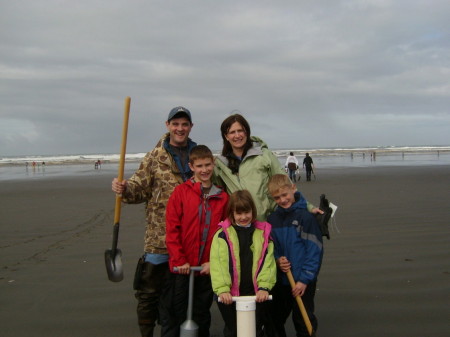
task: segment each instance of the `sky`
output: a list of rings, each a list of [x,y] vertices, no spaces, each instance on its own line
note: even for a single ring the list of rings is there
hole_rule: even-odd
[[[0,0],[0,156],[62,154],[119,153],[125,97],[131,97],[131,108],[126,152],[137,153],[151,150],[166,130],[165,122],[172,107],[183,105],[191,111],[194,125],[190,138],[215,150],[222,148],[220,124],[229,115],[238,111],[250,122],[252,135],[260,137],[273,149],[378,146],[450,145],[450,0],[304,0],[290,1],[122,0],[38,0]]]

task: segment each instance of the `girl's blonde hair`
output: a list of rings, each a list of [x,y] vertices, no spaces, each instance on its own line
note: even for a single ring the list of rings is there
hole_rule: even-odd
[[[256,221],[257,213],[256,206],[251,195],[249,191],[245,190],[238,190],[230,195],[227,207],[227,217],[235,224],[234,216],[234,212],[240,213],[252,211],[252,222]]]

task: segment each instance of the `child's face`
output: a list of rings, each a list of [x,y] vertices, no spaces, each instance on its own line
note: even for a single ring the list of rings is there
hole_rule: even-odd
[[[284,187],[280,188],[277,192],[272,194],[272,197],[277,204],[279,206],[286,209],[292,206],[295,201],[294,193],[296,192],[296,188],[294,184],[290,187]]]
[[[194,160],[193,164],[189,163],[189,166],[193,173],[195,181],[198,182],[209,185],[211,181],[212,173],[213,175],[214,164],[213,160],[210,158],[201,158],[203,159],[198,159]]]
[[[246,226],[250,224],[251,223],[253,218],[252,212],[251,210],[247,212],[239,212],[233,211],[233,216],[236,223],[242,226]]]

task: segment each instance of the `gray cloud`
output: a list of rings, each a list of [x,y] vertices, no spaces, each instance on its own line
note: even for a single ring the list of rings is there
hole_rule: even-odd
[[[0,155],[118,152],[122,119],[123,101],[126,96],[132,97],[128,152],[145,152],[153,146],[164,131],[163,123],[172,106],[183,105],[192,110],[194,122],[193,139],[217,149],[221,147],[219,124],[233,110],[238,108],[251,123],[252,133],[261,137],[273,148],[343,146],[406,145],[450,145],[450,103],[450,46],[448,18],[450,7],[448,1],[405,1],[383,0],[361,1],[260,1],[256,2],[168,1],[78,1],[45,0],[36,2],[18,1],[3,2],[0,6]]]

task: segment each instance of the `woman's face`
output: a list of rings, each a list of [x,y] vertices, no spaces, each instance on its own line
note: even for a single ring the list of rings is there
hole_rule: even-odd
[[[229,129],[226,135],[225,136],[226,139],[230,144],[233,150],[233,151],[238,150],[242,150],[244,147],[247,141],[247,135],[245,130],[243,126],[238,122],[234,122]]]

